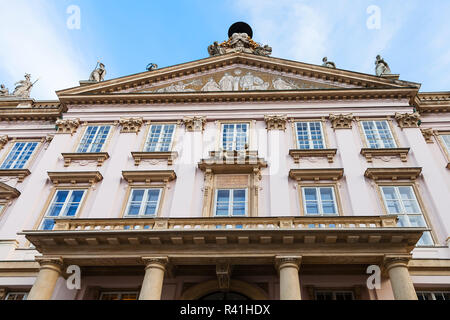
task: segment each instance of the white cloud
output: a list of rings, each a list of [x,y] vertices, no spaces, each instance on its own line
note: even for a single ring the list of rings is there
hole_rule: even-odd
[[[22,79],[25,73],[32,73],[32,81],[39,79],[31,93],[31,97],[38,99],[56,99],[55,90],[76,86],[79,80],[86,77],[84,65],[78,49],[70,42],[65,22],[67,17],[65,10],[58,12],[45,0],[16,0],[12,1],[7,0],[1,1],[0,20],[0,41],[1,45],[0,56],[0,83],[5,83],[13,92],[15,82]]]

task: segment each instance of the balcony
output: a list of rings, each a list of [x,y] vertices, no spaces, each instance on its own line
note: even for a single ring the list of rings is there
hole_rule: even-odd
[[[425,228],[405,228],[397,227],[397,216],[334,216],[332,217],[263,217],[203,218],[150,218],[128,219],[57,219],[54,231],[32,230],[23,232],[27,239],[44,255],[59,256],[72,263],[83,265],[135,265],[141,263],[140,256],[151,254],[169,256],[175,264],[211,264],[217,259],[225,258],[245,264],[271,264],[276,255],[301,254],[308,263],[377,263],[386,254],[400,254],[411,253]]]

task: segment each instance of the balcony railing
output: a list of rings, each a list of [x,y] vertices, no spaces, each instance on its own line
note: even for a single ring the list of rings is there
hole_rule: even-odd
[[[300,217],[263,217],[199,218],[133,218],[111,219],[56,219],[54,231],[102,231],[125,230],[156,230],[160,231],[167,230],[191,230],[244,229],[248,230],[293,229],[315,229],[319,228],[324,229],[357,229],[380,228],[391,228],[397,226],[397,216],[391,215],[387,216],[364,216]]]

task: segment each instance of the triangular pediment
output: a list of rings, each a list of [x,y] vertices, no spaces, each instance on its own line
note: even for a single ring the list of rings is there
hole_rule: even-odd
[[[293,61],[242,53],[234,53],[204,59],[164,68],[69,89],[58,91],[58,96],[117,94],[123,95],[130,94],[192,93],[251,91],[289,91],[343,89],[374,89],[378,88],[395,89],[416,87],[420,88],[419,84],[338,69],[335,69]]]

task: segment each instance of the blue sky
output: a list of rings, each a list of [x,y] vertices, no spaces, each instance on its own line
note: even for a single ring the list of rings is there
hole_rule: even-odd
[[[108,79],[145,71],[146,65],[151,61],[163,67],[208,57],[207,46],[213,42],[226,40],[228,27],[236,21],[245,21],[253,27],[254,40],[274,47],[272,56],[320,65],[324,56],[335,62],[338,68],[373,74],[375,56],[380,53],[390,65],[393,73],[400,73],[400,79],[422,83],[422,91],[450,91],[450,18],[450,0],[407,0],[403,1],[383,0],[231,0],[219,1],[187,0],[183,1],[135,0],[0,0],[0,81],[13,91],[15,82],[23,78],[25,72],[32,73],[32,79],[40,78],[32,92],[32,97],[39,99],[56,99],[54,91],[78,85],[78,81],[88,78],[98,59],[106,65]],[[72,4],[80,8],[80,29],[68,29],[67,20],[73,16],[66,11]],[[373,23],[371,29],[367,25],[368,20]]]

